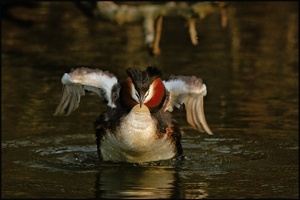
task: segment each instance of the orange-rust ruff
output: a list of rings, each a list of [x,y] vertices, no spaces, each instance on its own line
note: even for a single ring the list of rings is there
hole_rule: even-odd
[[[126,70],[128,78],[119,83],[116,77],[111,73],[97,69],[82,68],[78,68],[69,73],[65,73],[62,78],[63,89],[62,93],[61,100],[54,114],[59,115],[63,114],[68,115],[73,111],[78,108],[81,96],[85,95],[85,90],[91,91],[97,93],[107,104],[109,108],[108,111],[101,113],[94,124],[96,136],[98,154],[99,158],[105,161],[138,163],[170,159],[183,154],[181,143],[181,131],[176,121],[172,118],[171,113],[174,106],[178,107],[185,103],[187,122],[193,127],[201,132],[212,133],[206,122],[203,105],[203,98],[207,93],[205,84],[203,84],[201,79],[194,76],[172,76],[166,81],[161,80],[161,73],[156,67],[149,67],[144,71],[137,69],[129,68]]]

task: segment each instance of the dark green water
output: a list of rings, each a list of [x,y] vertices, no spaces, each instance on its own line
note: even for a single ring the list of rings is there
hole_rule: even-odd
[[[298,198],[299,167],[298,158],[298,2],[278,2],[232,3],[228,8],[228,25],[225,29],[220,26],[220,16],[217,12],[197,23],[199,38],[199,46],[191,46],[185,23],[181,18],[164,18],[161,45],[162,54],[157,57],[150,56],[143,44],[142,24],[118,25],[107,21],[92,19],[85,16],[74,3],[68,2],[59,3],[41,2],[28,7],[18,6],[7,9],[17,20],[3,15],[2,22],[2,198],[39,198],[43,197],[80,198],[260,198]],[[96,95],[88,95],[82,99],[79,109],[67,117],[56,117],[52,115],[59,101],[61,89],[61,76],[72,68],[84,66],[108,70],[120,78],[125,76],[125,68],[132,66],[147,66],[156,65],[164,72],[163,79],[173,75],[195,75],[202,78],[208,89],[208,94],[205,98],[205,107],[206,119],[215,135],[210,136],[193,130],[185,122],[185,112],[178,110],[174,114],[185,132],[182,142],[186,158],[183,162],[175,164],[163,163],[159,166],[146,165],[142,166],[119,164],[102,164],[98,162],[93,127],[93,122],[99,113],[105,106]]]

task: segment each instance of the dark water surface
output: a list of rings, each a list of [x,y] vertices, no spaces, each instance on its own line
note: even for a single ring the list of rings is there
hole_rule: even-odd
[[[298,72],[298,2],[232,3],[228,9],[228,25],[225,29],[220,26],[220,16],[217,12],[197,23],[199,38],[199,46],[193,46],[189,39],[185,21],[179,18],[164,18],[161,45],[162,55],[155,57],[150,56],[143,44],[143,34],[141,24],[118,25],[107,21],[92,19],[84,15],[74,3],[68,2],[59,3],[42,2],[21,6],[12,6],[2,13],[2,192],[2,198],[38,198],[42,197],[83,198],[236,198],[298,198]],[[100,163],[97,158],[95,140],[92,123],[100,111],[106,109],[97,96],[89,94],[82,99],[79,109],[67,117],[58,117],[52,115],[60,99],[61,85],[60,79],[64,72],[69,72],[72,67],[95,67],[109,71],[121,78],[125,76],[125,68],[131,66],[145,67],[149,65],[156,65],[162,70],[164,79],[172,74],[195,75],[202,78],[208,88],[208,94],[205,99],[206,120],[215,134],[211,136],[192,130],[185,121],[185,112],[180,110],[173,112],[185,132],[182,142],[186,158],[182,162],[139,165]]]

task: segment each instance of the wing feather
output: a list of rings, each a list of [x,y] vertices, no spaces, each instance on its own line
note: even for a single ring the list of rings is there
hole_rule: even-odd
[[[192,99],[192,103],[191,108],[192,106],[192,111],[191,111],[193,114],[193,119],[196,126],[199,131],[204,132],[203,128],[201,127],[203,127],[201,123],[200,118],[198,114],[198,109],[196,109],[200,107],[198,105],[199,99],[201,102],[201,97],[199,98],[187,97]]]
[[[186,115],[187,121],[191,126],[196,127],[196,126],[193,119],[193,115],[192,108],[191,106],[189,107],[186,106],[185,108],[186,110]],[[191,105],[190,102],[191,98],[187,98],[186,100],[186,104],[189,105]]]
[[[69,73],[65,73],[62,77],[61,81],[63,85],[60,103],[57,107],[54,115],[64,115],[62,114],[68,115],[79,107],[81,96],[85,96],[85,90],[93,92],[97,94],[104,100],[108,102],[108,106],[113,107],[115,106],[111,98],[112,94],[112,89],[114,85],[118,83],[117,78],[112,74],[108,72],[97,69],[83,68],[78,68]]]
[[[182,106],[180,105],[185,104],[187,122],[194,128],[201,132],[205,132],[209,134],[213,134],[208,125],[205,118],[204,109],[204,97],[207,93],[206,86],[201,79],[194,76],[171,76],[169,80],[163,82],[166,88],[170,92],[169,98],[166,103],[165,110],[172,112],[174,106],[177,107]]]

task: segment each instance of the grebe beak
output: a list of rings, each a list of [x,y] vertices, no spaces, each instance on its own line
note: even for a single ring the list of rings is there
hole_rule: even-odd
[[[141,108],[145,99],[144,97],[138,97],[139,102],[140,104],[140,108]]]

